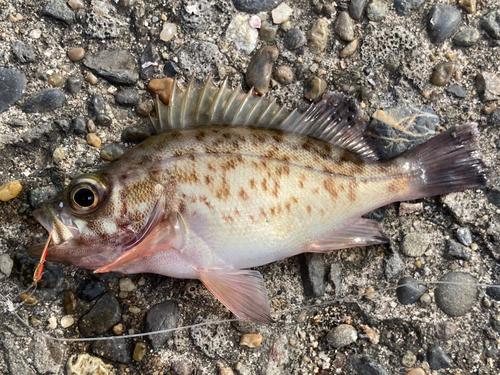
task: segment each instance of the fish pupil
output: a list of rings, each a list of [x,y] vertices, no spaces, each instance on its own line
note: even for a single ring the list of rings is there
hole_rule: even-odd
[[[88,207],[92,206],[95,200],[94,192],[91,190],[87,188],[82,188],[77,191],[74,195],[74,200],[79,206],[84,207]]]

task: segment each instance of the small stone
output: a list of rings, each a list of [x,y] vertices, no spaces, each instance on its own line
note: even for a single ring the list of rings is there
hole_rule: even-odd
[[[407,372],[406,375],[426,375],[425,371],[421,368],[414,368]]]
[[[347,42],[351,42],[355,39],[354,24],[352,20],[347,12],[343,11],[344,12],[340,12],[335,22],[334,29],[335,34],[342,40]]]
[[[19,62],[23,63],[33,62],[35,59],[35,57],[33,49],[29,46],[19,41],[12,41],[11,44],[12,52]]]
[[[416,355],[412,352],[410,351],[406,351],[401,360],[401,364],[406,367],[412,367],[415,363],[417,359]]]
[[[176,64],[175,65],[172,61],[168,61],[170,62],[165,63],[163,71],[166,76],[168,77],[172,77],[172,78],[180,74],[180,71]]]
[[[172,375],[192,375],[194,370],[194,367],[192,362],[188,360],[177,360],[172,363],[170,370],[172,371]]]
[[[481,19],[481,26],[488,34],[491,38],[496,39],[500,39],[500,10],[495,10],[497,11],[492,11],[490,12]]]
[[[430,306],[430,305],[432,302],[432,298],[429,293],[424,293],[420,298],[419,300],[421,304],[425,307]],[[420,268],[422,267],[417,267]]]
[[[451,240],[447,240],[447,251],[444,255],[445,258],[451,260],[460,259],[458,260],[463,260],[467,261],[471,259],[471,249],[461,244],[460,243],[450,239]]]
[[[361,18],[365,8],[368,2],[368,0],[351,0],[349,6],[349,14],[352,19],[359,21]]]
[[[325,291],[326,267],[324,260],[321,254],[315,253],[307,253],[301,255],[299,259],[303,286],[304,288],[304,294],[309,297],[318,297],[324,295]]]
[[[372,0],[368,5],[366,9],[366,13],[367,17],[369,20],[374,22],[378,22],[382,21],[385,17],[388,11],[388,6],[386,2],[382,0]]]
[[[232,20],[229,25],[226,31],[226,39],[233,43],[237,49],[242,51],[248,55],[251,54],[256,47],[259,33],[257,29],[251,27],[248,21],[248,15],[241,14],[237,14]]]
[[[233,3],[236,9],[243,12],[252,13],[257,13],[271,10],[273,8],[278,4],[280,0],[233,0]]]
[[[113,327],[113,334],[118,336],[123,334],[123,328],[124,328],[122,323],[119,323],[114,326]]]
[[[75,323],[75,319],[70,315],[67,315],[61,318],[61,327],[63,328],[67,328],[71,326]]]
[[[278,28],[277,26],[274,26],[268,22],[264,21],[263,21],[261,25],[261,27],[259,31],[259,36],[261,40],[267,42],[271,42],[275,40],[276,35]]]
[[[366,325],[363,325],[362,327],[365,335],[372,344],[376,345],[379,343],[380,339],[380,334],[375,330]]]
[[[457,331],[458,327],[455,323],[451,322],[443,321],[444,322],[439,322],[435,324],[436,336],[436,338],[441,339],[439,340],[447,341],[451,339]]]
[[[105,114],[98,114],[96,117],[96,123],[101,126],[110,127],[112,123],[112,121],[111,117]]]
[[[52,73],[48,78],[47,81],[51,86],[58,87],[62,88],[64,85],[64,77],[60,74],[56,73]]]
[[[418,232],[410,232],[405,234],[401,246],[401,250],[404,255],[411,257],[417,257],[422,256],[426,252],[429,247],[431,243],[431,237],[428,233]]]
[[[353,41],[348,44],[340,51],[339,56],[342,58],[344,58],[352,56],[355,52],[358,46],[358,39],[354,39]]]
[[[165,301],[153,306],[144,316],[144,332],[148,332],[172,329],[176,328],[180,318],[180,310],[176,303],[169,301]],[[153,348],[158,349],[164,346],[173,336],[175,332],[171,332],[158,334],[146,337]]]
[[[24,73],[23,73],[16,69],[9,69],[0,67],[0,82],[3,82],[0,86],[0,98],[2,98],[0,101],[0,113],[4,112],[7,109],[13,104],[22,96],[25,89],[26,81]]]
[[[163,41],[168,42],[172,40],[174,38],[177,33],[177,25],[174,23],[164,23],[163,26],[162,30],[160,34],[160,39]]]
[[[0,257],[0,271],[4,276],[9,277],[11,274],[14,263],[13,261],[8,254],[1,254]],[[1,186],[0,188],[0,201],[1,199]]]
[[[143,342],[137,342],[134,348],[133,355],[133,360],[137,362],[138,362],[142,361],[147,351],[147,347],[145,343]]]
[[[451,62],[445,62],[447,63],[438,64],[434,69],[431,79],[431,83],[436,86],[444,86],[448,84],[455,71],[455,63]]]
[[[291,68],[287,66],[280,66],[279,68],[278,66],[274,72],[274,78],[280,83],[285,85],[291,83],[293,79],[293,73]]]
[[[149,82],[148,86],[148,90],[154,95],[158,95],[163,104],[168,105],[171,92],[173,88],[174,82],[173,78],[163,78],[161,79],[154,79]]]
[[[104,340],[102,341],[97,341],[93,342],[91,347],[93,353],[108,360],[124,364],[128,364],[132,363],[132,353],[133,349],[132,344],[124,340]]]
[[[472,235],[470,230],[466,227],[461,227],[457,229],[456,235],[459,241],[465,246],[470,246],[472,243]]]
[[[472,251],[476,251],[478,249],[478,245],[474,243],[473,242],[470,246],[470,247]]]
[[[421,296],[427,291],[425,285],[418,284],[416,280],[412,277],[407,276],[402,278],[398,282],[398,287],[396,291],[397,296],[399,301],[402,305],[407,305],[412,304],[418,301]]]
[[[91,84],[94,85],[96,85],[98,82],[98,78],[91,72],[89,72],[86,76],[86,81]]]
[[[68,4],[73,10],[84,9],[85,7],[85,3],[82,1],[84,0],[69,0],[68,3]]]
[[[91,302],[98,297],[106,292],[106,286],[103,282],[97,281],[92,281],[83,284],[77,291],[79,297],[83,300],[87,302]]]
[[[418,10],[425,2],[425,0],[395,0],[394,3],[395,8],[396,12],[399,16],[406,16],[410,15],[413,11]]]
[[[135,84],[139,78],[137,59],[128,51],[120,49],[110,49],[108,50],[104,50],[91,56],[87,56],[84,61],[84,65],[88,68],[93,70],[96,74],[113,83],[124,84]]]
[[[149,80],[155,74],[156,68],[161,60],[161,58],[154,43],[148,43],[140,57],[141,70],[140,73],[140,78],[144,80]]]
[[[139,102],[139,95],[136,89],[123,89],[119,91],[118,91],[115,97],[115,101],[120,104],[128,106],[136,106]]]
[[[98,375],[114,375],[115,373],[113,366],[105,363],[99,358],[85,353],[83,354],[75,354],[71,356],[68,360],[66,364],[66,374],[71,375],[87,375],[91,374]]]
[[[322,95],[326,89],[327,85],[325,80],[319,77],[311,76],[306,80],[304,90],[304,97],[309,100],[314,101],[321,99]]]
[[[445,284],[438,284],[435,290],[435,295],[436,303],[440,309],[448,315],[453,317],[465,315],[469,312],[476,301],[477,295],[477,288],[475,285],[477,282],[476,278],[469,274],[461,272],[450,272],[440,279],[440,281],[448,282]],[[450,284],[454,282],[459,284]]]
[[[24,304],[28,306],[32,306],[36,305],[38,301],[36,297],[33,295],[29,293],[21,293],[20,296],[20,300],[25,303]]]
[[[66,81],[66,86],[71,93],[74,94],[78,93],[81,89],[83,84],[83,79],[79,76],[70,76]]]
[[[126,277],[119,279],[119,283],[120,291],[130,292],[134,290],[135,289],[135,285],[131,279],[127,277]]]
[[[144,128],[128,127],[123,130],[121,134],[121,138],[122,142],[127,143],[135,143],[135,144],[139,143],[143,141],[151,136],[150,132],[146,129]]]
[[[467,13],[472,14],[476,12],[477,8],[477,1],[475,0],[460,0],[460,4],[464,9]]]
[[[297,49],[305,45],[307,41],[305,36],[301,30],[297,28],[293,28],[288,31],[285,35],[283,43],[284,43],[285,48],[292,51]]]
[[[446,89],[447,92],[452,94],[456,97],[462,99],[466,97],[466,93],[464,89],[461,87],[455,84]]]
[[[248,86],[254,88],[259,95],[264,95],[269,89],[269,84],[271,77],[273,64],[277,59],[279,55],[278,49],[273,46],[264,46],[254,55],[250,62],[245,75],[245,79]]]
[[[153,101],[149,100],[139,104],[136,108],[136,113],[140,116],[145,117],[149,117],[152,112],[154,108],[154,106]]]
[[[54,110],[63,106],[66,100],[64,92],[59,89],[50,89],[41,92],[30,97],[26,100],[23,106],[23,111],[26,113],[39,113],[50,112]]]
[[[466,28],[455,35],[453,39],[453,42],[456,46],[461,47],[470,47],[476,45],[480,38],[480,34],[478,30],[474,28]]]
[[[84,337],[92,337],[96,335],[102,335],[112,328],[116,324],[120,321],[121,315],[121,308],[118,301],[112,292],[108,292],[101,297],[99,299],[89,312],[81,318],[78,323],[79,329],[81,333]]]
[[[55,149],[52,156],[53,160],[56,164],[58,164],[62,162],[65,156],[65,153],[63,148],[61,147],[59,147]]]
[[[273,9],[271,13],[274,24],[281,24],[287,21],[292,14],[293,12],[292,8],[285,3],[283,1],[280,5]]]
[[[387,279],[394,279],[402,274],[405,268],[405,264],[401,258],[398,251],[393,250],[390,252],[385,264],[385,268],[384,272]]]
[[[93,147],[98,148],[100,147],[102,141],[101,140],[96,134],[92,133],[88,133],[86,137],[86,140],[89,145]]]
[[[461,23],[461,12],[453,6],[448,4],[437,4],[432,7],[429,13],[427,26],[427,30],[430,38],[433,43],[441,43],[453,35],[458,29]]]
[[[496,103],[491,103],[487,105],[485,105],[482,109],[482,113],[489,116],[490,115],[498,108],[498,104]]]
[[[444,350],[443,348],[438,345],[434,345],[428,350],[427,355],[428,360],[431,370],[437,370],[450,367],[453,365],[453,361],[449,356]]]
[[[324,19],[320,18],[315,23],[310,31],[309,36],[309,47],[313,53],[320,53],[324,51],[327,45],[329,34],[328,22]]]
[[[85,52],[84,48],[80,47],[75,47],[77,48],[73,48],[68,51],[68,55],[69,59],[73,62],[75,62],[79,61],[83,59],[85,55]]]
[[[42,9],[42,14],[53,18],[57,20],[61,21],[67,25],[72,26],[76,21],[75,14],[67,5],[66,0],[52,0]]]
[[[123,145],[119,144],[111,144],[104,146],[101,150],[100,155],[103,160],[112,161],[118,159],[126,150],[126,149]]]
[[[490,101],[500,100],[500,80],[499,76],[498,76],[493,73],[483,72],[478,74],[476,78],[476,82],[477,88],[482,100],[487,102]]]
[[[81,134],[82,135],[86,134],[86,126],[85,119],[79,116],[73,119],[71,127],[73,131],[77,134]]]
[[[264,337],[260,334],[245,334],[241,336],[241,337],[239,345],[242,346],[246,346],[250,348],[255,348],[260,346]]]
[[[66,313],[67,314],[73,314],[76,310],[78,306],[78,298],[75,291],[72,289],[70,289],[64,292],[63,301],[63,306]]]
[[[250,26],[255,29],[260,29],[262,23],[260,17],[256,15],[252,15],[248,21]]]
[[[15,180],[2,184],[0,187],[0,201],[6,202],[11,200],[15,198],[19,195],[22,190],[22,186],[20,181],[19,180]]]
[[[93,95],[90,100],[89,104],[88,105],[88,109],[91,116],[96,116],[102,113],[104,113],[105,109],[105,100],[103,96],[101,95]]]
[[[97,129],[95,124],[93,120],[89,119],[91,120],[88,120],[86,128],[89,133],[95,133]]]
[[[330,345],[337,349],[347,346],[355,342],[358,337],[356,329],[352,326],[347,324],[341,324],[328,332],[326,339]]]

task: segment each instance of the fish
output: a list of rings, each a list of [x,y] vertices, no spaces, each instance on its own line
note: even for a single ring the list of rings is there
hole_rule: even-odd
[[[156,116],[152,120],[156,134],[129,150],[117,160],[93,172],[77,176],[60,195],[32,214],[50,234],[53,243],[47,252],[47,260],[67,263],[99,273],[115,271],[123,274],[152,273],[178,278],[200,280],[216,298],[238,317],[262,324],[273,322],[263,276],[253,268],[306,252],[330,252],[337,249],[384,244],[388,242],[378,222],[362,217],[376,208],[395,202],[422,198],[483,186],[487,183],[487,168],[481,158],[477,124],[471,123],[455,126],[413,149],[389,160],[380,160],[379,153],[366,133],[368,118],[351,99],[340,93],[329,93],[302,113],[291,110],[253,92],[229,88],[226,80],[218,88],[209,77],[201,87],[191,78],[185,89],[181,90],[175,78],[168,81],[168,91],[156,96]],[[31,256],[40,256],[44,244],[35,244],[28,250]]]

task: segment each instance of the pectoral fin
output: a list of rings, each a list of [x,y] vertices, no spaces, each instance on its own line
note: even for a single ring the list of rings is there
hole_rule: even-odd
[[[267,324],[273,322],[270,313],[270,308],[262,275],[258,271],[250,270],[218,269],[215,270],[210,269],[199,271],[199,278],[208,289],[230,310],[236,315],[241,318],[245,318],[259,324]]]
[[[345,227],[338,230],[327,236],[322,238],[313,244],[307,251],[310,252],[324,252],[334,250],[360,246],[364,246],[387,243],[389,242],[388,238],[382,233],[379,223],[374,220],[369,219],[359,218],[354,222]]]

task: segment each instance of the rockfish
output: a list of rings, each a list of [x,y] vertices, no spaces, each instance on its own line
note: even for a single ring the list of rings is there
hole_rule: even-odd
[[[247,269],[306,252],[327,252],[337,249],[387,243],[377,222],[361,216],[388,203],[449,193],[487,184],[486,169],[481,159],[476,125],[471,123],[454,127],[412,150],[389,160],[378,160],[377,153],[364,134],[366,122],[354,102],[339,94],[330,94],[302,114],[288,110],[262,97],[227,88],[226,82],[218,89],[209,79],[202,88],[191,81],[183,93],[173,81],[168,95],[157,102],[156,134],[128,151],[120,158],[94,173],[79,176],[55,199],[34,212],[34,217],[51,233],[53,244],[48,251],[47,259],[90,269],[96,272],[153,273],[179,278],[199,279],[223,304],[237,316],[261,323],[272,321],[263,279],[259,271]],[[30,252],[33,256],[40,253],[41,245],[35,245]]]

